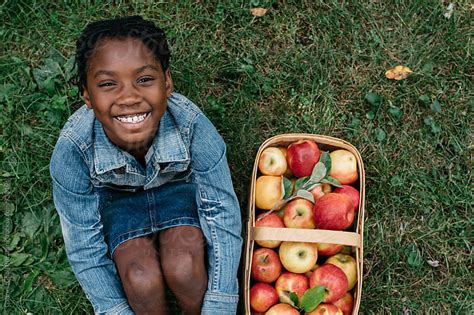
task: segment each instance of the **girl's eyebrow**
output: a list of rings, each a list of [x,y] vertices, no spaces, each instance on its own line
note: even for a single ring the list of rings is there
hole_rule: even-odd
[[[141,73],[148,69],[154,70],[156,71],[160,71],[160,68],[156,66],[149,64],[148,64],[138,68],[134,71],[137,74]],[[96,78],[101,75],[112,76],[116,75],[114,71],[106,70],[99,70],[94,74],[94,78]]]
[[[156,71],[160,71],[159,67],[149,64],[148,64],[146,65],[145,65],[135,70],[135,73],[139,74],[140,73],[146,70],[147,69],[155,70]]]
[[[96,73],[95,71],[94,78],[96,78],[101,75],[115,76],[115,72],[106,70],[98,70]]]

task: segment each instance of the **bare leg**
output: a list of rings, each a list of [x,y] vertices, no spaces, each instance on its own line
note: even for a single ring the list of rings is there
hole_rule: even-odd
[[[159,235],[160,253],[160,258],[164,275],[169,288],[175,295],[179,303],[184,315],[200,314],[203,298],[207,285],[207,272],[205,266],[204,248],[205,242],[201,230],[198,228],[190,226],[180,226],[163,230]]]
[[[148,237],[140,237],[128,241],[118,246],[113,255],[128,301],[131,307],[136,314],[167,314],[167,307],[165,297],[165,284],[155,244],[153,239]]]

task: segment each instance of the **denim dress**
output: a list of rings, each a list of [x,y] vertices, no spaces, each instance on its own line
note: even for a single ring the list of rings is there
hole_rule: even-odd
[[[60,220],[68,259],[77,278],[97,314],[134,314],[127,302],[112,256],[113,251],[121,244],[129,239],[150,234],[169,227],[184,225],[200,227],[206,240],[208,283],[201,314],[235,314],[238,300],[238,287],[237,274],[242,246],[240,209],[233,188],[229,169],[227,164],[225,144],[213,125],[193,103],[177,92],[168,98],[168,107],[161,120],[157,134],[145,158],[145,167],[139,164],[131,155],[112,144],[105,134],[99,121],[95,119],[93,111],[84,106],[72,115],[62,130],[51,159],[50,171],[53,182],[53,197]]]

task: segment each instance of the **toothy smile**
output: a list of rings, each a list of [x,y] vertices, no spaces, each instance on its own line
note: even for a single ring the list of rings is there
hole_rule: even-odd
[[[124,123],[134,124],[139,123],[145,120],[149,113],[145,113],[141,114],[128,115],[118,116],[114,117],[121,122]]]

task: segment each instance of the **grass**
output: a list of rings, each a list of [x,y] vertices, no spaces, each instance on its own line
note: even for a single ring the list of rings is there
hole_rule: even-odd
[[[0,30],[0,99],[2,110],[0,118],[0,178],[1,207],[0,300],[5,314],[91,313],[91,308],[72,274],[65,255],[58,218],[53,206],[48,168],[49,158],[62,125],[80,102],[76,89],[69,80],[72,74],[70,64],[76,38],[87,22],[102,18],[140,13],[165,28],[173,50],[172,71],[176,89],[196,102],[216,125],[227,142],[228,156],[236,190],[245,216],[253,158],[261,142],[272,135],[291,132],[305,132],[330,135],[350,141],[360,150],[366,166],[367,186],[362,313],[400,313],[466,314],[474,312],[473,280],[472,151],[473,74],[471,20],[473,7],[468,2],[458,3],[450,20],[444,17],[448,1],[265,1],[200,1],[156,2],[149,4],[115,1],[113,5],[101,1],[64,5],[32,0],[28,1],[4,1],[0,8],[3,24]],[[399,64],[408,65],[415,73],[406,80],[397,82],[384,79],[385,70]],[[265,16],[256,19],[248,12],[252,6],[269,8]]]

